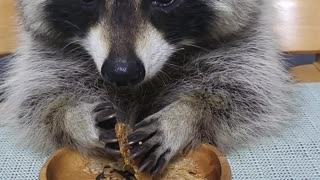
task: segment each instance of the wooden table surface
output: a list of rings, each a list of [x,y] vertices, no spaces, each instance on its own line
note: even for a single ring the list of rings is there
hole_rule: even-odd
[[[320,54],[320,0],[275,0],[275,4],[277,12],[276,25],[276,30],[280,36],[282,46],[282,50],[291,54]]]
[[[14,0],[0,0],[0,55],[8,54],[14,52],[14,51],[16,47],[16,37],[15,39],[16,31],[16,24],[15,13]]]

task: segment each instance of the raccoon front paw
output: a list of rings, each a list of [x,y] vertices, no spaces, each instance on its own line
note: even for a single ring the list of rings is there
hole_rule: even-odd
[[[115,126],[117,122],[117,115],[116,111],[111,103],[99,103],[93,110],[95,123],[99,133],[99,140],[105,144],[105,149],[106,153],[115,156],[119,156],[120,154],[119,147],[116,136],[115,130]]]
[[[172,139],[172,141],[168,140],[167,132],[161,129],[160,121],[161,117],[152,117],[152,116],[144,120],[139,123],[135,126],[135,131],[129,135],[128,140],[131,147],[131,158],[134,160],[139,160],[140,164],[139,165],[139,171],[147,173],[153,175],[158,175],[162,173],[166,167],[166,166],[172,158],[177,152],[178,148],[174,147],[175,139]],[[180,144],[177,141],[176,144]]]

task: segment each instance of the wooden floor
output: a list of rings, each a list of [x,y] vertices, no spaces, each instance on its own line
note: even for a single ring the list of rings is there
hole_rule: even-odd
[[[291,69],[291,71],[293,75],[298,82],[310,83],[315,82],[320,82],[320,63],[315,63],[315,64],[299,66]]]

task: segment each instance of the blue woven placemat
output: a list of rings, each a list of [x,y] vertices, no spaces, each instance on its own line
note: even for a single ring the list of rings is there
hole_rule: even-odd
[[[281,136],[272,138],[264,139],[254,147],[240,150],[228,156],[232,169],[233,179],[237,180],[248,179],[257,180],[286,179],[290,180],[295,179],[320,179],[320,83],[314,84],[302,84],[296,85],[301,88],[302,98],[298,104],[297,111],[290,127],[283,132]]]
[[[15,144],[16,140],[15,134],[11,132],[8,128],[4,127],[0,127],[0,180],[34,180],[38,179],[38,176],[41,168],[45,162],[48,156],[44,154],[36,153]]]
[[[242,149],[228,156],[231,166],[233,175],[233,179],[238,180],[246,179],[253,180],[264,179],[268,180],[273,179],[316,179],[320,179],[320,84],[299,84],[298,87],[301,88],[303,97],[299,103],[299,112],[296,113],[296,118],[292,123],[291,128],[282,133],[280,137],[269,138],[262,141],[255,146],[250,148]],[[34,180],[38,178],[39,172],[48,155],[31,152],[30,150],[24,149],[15,145],[15,135],[5,127],[0,127],[0,180]]]

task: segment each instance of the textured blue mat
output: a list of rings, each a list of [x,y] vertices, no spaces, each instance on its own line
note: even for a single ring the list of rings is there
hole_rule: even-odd
[[[320,179],[320,84],[302,84],[296,85],[302,89],[302,99],[299,103],[299,112],[296,113],[296,118],[292,123],[292,127],[286,131],[279,137],[265,139],[253,147],[240,150],[228,156],[232,169],[233,179],[246,179],[253,180],[264,179],[268,180],[273,179]],[[45,154],[38,154],[18,147],[14,144],[15,140],[14,134],[4,127],[0,127],[0,180],[34,180],[38,178],[39,172],[47,157]]]
[[[297,113],[295,114],[295,118],[292,122],[291,127],[284,132],[278,137],[263,140],[254,147],[240,150],[239,151],[228,156],[232,168],[233,178],[236,179],[264,180],[283,179],[320,179],[320,83],[318,84],[301,84],[297,87],[301,88],[302,98],[299,102]]]

